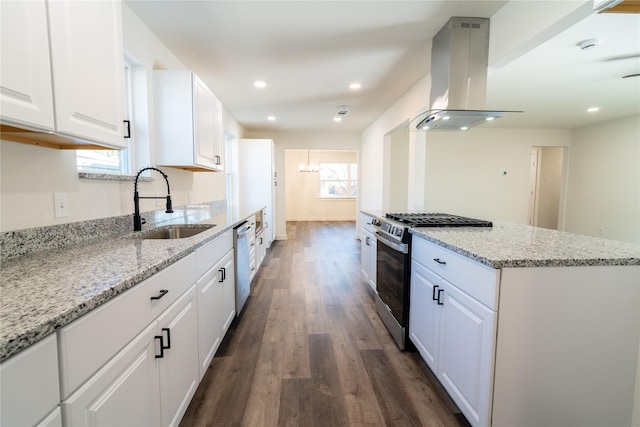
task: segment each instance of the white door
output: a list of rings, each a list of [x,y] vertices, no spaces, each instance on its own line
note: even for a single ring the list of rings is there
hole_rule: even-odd
[[[56,126],[59,133],[89,139],[114,148],[125,148],[124,130],[125,104],[124,62],[122,36],[122,20],[121,1],[84,2],[80,1],[48,1],[49,10],[51,57],[53,73],[54,100],[56,115]]]
[[[197,330],[198,326],[195,285],[178,299],[163,315],[158,318],[156,334],[162,336],[163,352],[163,357],[158,360],[160,378],[162,421],[162,426],[177,426],[181,420],[199,383],[198,354],[198,339]]]
[[[539,148],[533,148],[531,152],[530,169],[529,195],[528,212],[528,225],[532,226],[536,226],[536,203],[537,197],[538,175],[539,170],[538,166]]]
[[[489,425],[493,364],[493,338],[496,325],[496,313],[447,282],[442,280],[444,291],[439,299],[443,302],[440,323],[440,343],[438,369],[438,377],[445,388],[472,425],[477,426],[485,426]]]
[[[0,116],[4,122],[47,130],[54,130],[53,96],[50,66],[48,30],[46,5],[44,1],[2,1],[0,5],[0,17],[1,21],[0,36],[2,59],[0,63]]]
[[[410,338],[420,353],[423,359],[432,370],[437,373],[438,369],[440,324],[440,307],[433,298],[439,291],[443,281],[436,275],[417,262],[412,261],[411,282],[410,281],[411,291],[409,329]]]
[[[119,353],[113,358],[95,375],[66,400],[61,403],[63,418],[67,426],[122,426],[126,425],[147,426],[160,426],[160,395],[156,354],[156,326],[155,322],[150,325]]]

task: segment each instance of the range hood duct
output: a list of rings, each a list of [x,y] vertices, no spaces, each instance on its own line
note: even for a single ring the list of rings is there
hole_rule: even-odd
[[[497,119],[503,116],[506,111],[485,111],[489,41],[489,18],[452,17],[432,39],[430,109],[420,114],[409,124],[410,130],[466,130],[473,126]]]

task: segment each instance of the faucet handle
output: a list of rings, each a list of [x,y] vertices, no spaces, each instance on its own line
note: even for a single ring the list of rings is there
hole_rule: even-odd
[[[145,218],[141,218],[141,222],[139,223],[143,224],[146,224],[146,219]]]

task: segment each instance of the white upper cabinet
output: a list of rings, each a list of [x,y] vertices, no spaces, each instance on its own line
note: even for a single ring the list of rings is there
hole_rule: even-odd
[[[0,117],[4,123],[49,131],[54,129],[53,97],[50,64],[46,2],[42,1],[2,1],[0,5],[1,31],[0,35],[2,58],[0,62]]]
[[[73,1],[2,2],[2,122],[13,127],[39,131],[55,131],[55,136],[35,134],[33,138],[42,140],[42,145],[50,145],[62,148],[80,148],[84,145],[98,145],[111,148],[124,148],[125,92],[121,5],[120,1],[85,2]]]
[[[222,119],[222,104],[205,84],[192,71],[178,70],[154,70],[154,92],[156,135],[156,164],[197,171],[202,170],[223,171],[223,151],[224,139]]]
[[[121,3],[117,1],[85,2],[72,1],[50,1],[49,5],[50,35],[57,131],[61,133],[80,138],[90,136],[92,140],[116,148],[125,148],[124,132],[125,102],[124,63],[122,37],[122,18]]]

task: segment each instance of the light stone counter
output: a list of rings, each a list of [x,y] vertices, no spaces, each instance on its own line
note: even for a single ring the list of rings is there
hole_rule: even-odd
[[[522,225],[494,221],[492,228],[417,228],[410,230],[415,237],[420,237],[481,263],[497,269],[511,267],[597,266],[640,265],[640,245]]]
[[[224,213],[211,216],[209,210],[198,207],[186,209],[176,209],[177,214],[155,225],[160,226],[175,224],[215,224],[215,226],[192,237],[172,240],[144,240],[137,238],[144,230],[135,234],[131,231],[61,248],[44,250],[3,260],[0,273],[0,361],[4,360],[127,290],[180,259],[237,225],[259,209],[231,207]]]
[[[497,221],[493,221],[493,228],[454,227],[448,228],[414,228],[409,231],[416,237],[423,238],[483,264],[497,269],[509,267],[593,266],[640,265],[640,245],[565,232]],[[384,212],[377,210],[362,210],[361,212],[369,217],[384,218]]]

